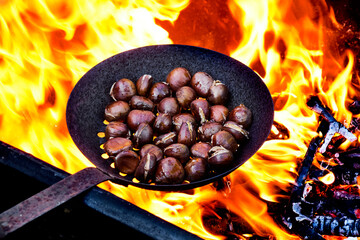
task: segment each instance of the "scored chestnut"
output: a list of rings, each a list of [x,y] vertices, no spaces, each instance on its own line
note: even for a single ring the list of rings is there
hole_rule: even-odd
[[[249,128],[252,122],[252,114],[251,110],[247,108],[244,104],[240,104],[240,105],[236,107],[230,112],[228,120],[233,121],[241,125],[243,125],[244,128],[247,129]]]
[[[238,142],[241,142],[247,139],[249,139],[249,132],[244,129],[242,125],[235,123],[237,122],[231,121],[227,121],[223,126],[223,130],[227,131],[233,135]]]
[[[110,156],[114,156],[120,152],[126,150],[128,150],[132,149],[132,141],[126,138],[120,137],[115,137],[117,138],[112,138],[107,141],[106,142],[104,145],[104,149],[106,153]]]
[[[171,95],[170,87],[165,83],[161,82],[157,82],[150,88],[149,95],[149,99],[155,103],[156,104],[160,102],[163,98],[168,97]]]
[[[172,125],[172,118],[169,114],[163,113],[159,113],[159,114],[156,118],[153,125],[154,131],[158,133],[166,133],[171,131]]]
[[[145,144],[149,143],[152,141],[153,137],[153,130],[148,123],[141,123],[133,136],[133,140],[134,146],[135,148],[139,148]]]
[[[126,78],[121,78],[123,79],[120,79],[113,84],[110,90],[110,95],[115,101],[120,100],[124,101],[128,101],[130,100],[132,96],[136,95],[136,87],[134,83],[130,80]]]
[[[158,166],[155,175],[155,180],[157,183],[164,184],[173,184],[182,183],[184,179],[185,173],[184,169],[181,163],[175,158],[171,157],[168,157],[163,159],[158,162]]]
[[[198,128],[198,136],[200,140],[206,142],[210,142],[213,135],[222,130],[222,126],[220,123],[214,122],[207,122]]]
[[[190,105],[191,102],[196,99],[197,96],[195,90],[192,88],[188,86],[183,86],[176,91],[176,98],[180,106],[184,109],[189,109]]]
[[[199,98],[191,102],[190,106],[192,114],[193,114],[196,120],[202,124],[206,122],[209,118],[210,110],[210,106],[207,100]]]
[[[130,112],[127,117],[127,122],[128,126],[132,131],[136,131],[138,127],[141,123],[147,123],[151,126],[154,122],[156,117],[154,113],[150,111],[146,110],[138,110],[136,109],[131,111]]]
[[[136,85],[137,93],[141,96],[147,96],[147,95],[149,91],[151,86],[152,86],[153,78],[152,76],[148,74],[145,74],[139,78],[136,83]]]
[[[196,131],[192,124],[190,122],[186,122],[182,124],[178,133],[177,142],[180,143],[184,144],[189,147],[195,144],[196,138]]]
[[[213,166],[218,167],[226,166],[230,164],[233,160],[233,153],[227,149],[221,146],[215,146],[210,149],[209,154],[208,163]]]
[[[105,119],[110,122],[113,121],[125,121],[131,109],[128,103],[123,101],[115,101],[106,106],[105,111]]]
[[[201,158],[194,158],[187,162],[187,163],[184,168],[185,172],[186,180],[191,181],[189,182],[197,181],[203,179],[206,175],[207,163],[205,159]]]
[[[114,162],[115,162],[115,167],[121,172],[126,174],[130,174],[134,173],[139,163],[139,157],[134,151],[130,150],[125,150],[127,151],[122,151],[116,155]]]
[[[167,75],[166,81],[170,86],[170,87],[173,91],[177,91],[180,88],[186,85],[188,85],[191,79],[191,76],[188,70],[182,67],[178,67],[174,69]]]
[[[156,157],[154,154],[150,153],[149,153],[142,157],[138,166],[136,170],[134,175],[136,178],[137,179],[142,182],[148,182],[151,180],[155,173],[156,169]]]
[[[172,122],[173,124],[176,132],[178,132],[180,129],[181,125],[185,122],[190,122],[193,126],[195,129],[197,125],[196,122],[196,121],[193,115],[189,113],[181,113],[174,116],[173,115]]]
[[[171,132],[169,133],[163,134],[154,139],[154,144],[162,149],[168,146],[173,143],[175,143],[177,138],[177,134],[175,132]]]
[[[168,146],[164,149],[164,154],[168,157],[173,157],[177,159],[182,163],[186,163],[189,158],[190,154],[189,148],[185,145],[180,143],[175,143]]]
[[[152,111],[154,108],[154,103],[149,99],[145,97],[136,95],[132,97],[129,103],[132,109],[147,110]]]
[[[169,97],[165,97],[167,98],[163,98],[158,105],[157,108],[160,113],[165,113],[171,115],[169,116],[173,116],[179,113],[180,109],[180,107],[176,99],[177,98]]]
[[[234,153],[237,149],[238,148],[238,144],[232,134],[226,131],[223,130],[218,132],[211,137],[211,145],[214,146],[222,146],[227,149]]]
[[[229,112],[228,108],[222,105],[215,105],[210,107],[210,121],[218,122],[219,123],[223,124],[226,122]]]
[[[223,105],[227,103],[229,92],[227,86],[219,81],[220,80],[216,80],[210,88],[209,91],[208,96],[207,98],[210,103],[214,105]]]
[[[155,155],[157,161],[161,160],[163,157],[163,151],[157,146],[153,144],[146,144],[140,149],[140,153],[139,153],[141,158],[145,157],[147,155],[145,154],[151,153]]]
[[[213,147],[208,143],[203,142],[200,142],[196,143],[191,147],[190,152],[192,157],[196,157],[206,159],[204,160],[208,159],[208,154],[210,150]]]
[[[131,133],[126,124],[122,122],[118,121],[111,121],[113,122],[108,122],[110,123],[106,126],[105,133],[105,138],[107,139],[111,138],[118,137],[130,138],[131,134]]]
[[[207,97],[209,93],[209,90],[212,85],[214,81],[214,80],[208,73],[202,72],[198,72],[194,74],[190,82],[190,83],[192,87],[200,97]]]

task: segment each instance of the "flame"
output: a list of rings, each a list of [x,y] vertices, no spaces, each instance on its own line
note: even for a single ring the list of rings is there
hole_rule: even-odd
[[[206,4],[199,1],[178,0],[80,1],[58,0],[19,1],[15,0],[2,0],[0,4],[0,95],[0,140],[6,142],[71,173],[91,165],[73,143],[67,131],[65,120],[65,111],[67,99],[73,87],[83,74],[99,62],[119,52],[146,45],[172,43],[183,43],[210,48],[230,55],[248,65],[262,77],[270,90],[275,104],[275,121],[288,130],[288,134],[266,141],[261,150],[240,168],[225,179],[224,187],[220,190],[211,185],[180,193],[150,191],[131,187],[126,188],[107,182],[100,186],[150,212],[206,239],[225,239],[223,235],[211,232],[203,223],[203,216],[212,213],[217,218],[223,218],[211,210],[214,202],[222,204],[230,212],[236,214],[247,222],[258,235],[274,235],[278,239],[296,239],[281,228],[269,214],[267,202],[275,202],[288,197],[283,193],[289,190],[297,175],[297,167],[304,155],[311,138],[316,135],[317,117],[306,105],[307,96],[316,94],[333,110],[335,118],[348,124],[352,116],[345,106],[358,94],[358,87],[352,79],[355,55],[349,50],[340,53],[332,48],[337,34],[330,34],[341,27],[336,21],[333,10],[326,5],[325,1],[245,0],[214,1]],[[252,233],[232,233],[244,238]]]

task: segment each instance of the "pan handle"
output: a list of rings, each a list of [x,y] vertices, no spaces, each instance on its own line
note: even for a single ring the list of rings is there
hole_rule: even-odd
[[[36,194],[11,208],[0,214],[0,238],[4,238],[7,234],[12,232],[40,216],[65,202],[86,190],[102,182],[110,179],[111,177],[95,167],[89,167],[67,177]]]

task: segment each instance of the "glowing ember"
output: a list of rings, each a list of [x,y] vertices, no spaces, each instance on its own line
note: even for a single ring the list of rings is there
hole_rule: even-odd
[[[275,105],[275,119],[274,132],[258,153],[240,168],[227,177],[222,188],[209,185],[188,192],[176,193],[151,191],[130,187],[126,188],[107,182],[100,186],[150,212],[204,238],[211,239],[224,239],[222,232],[214,233],[202,223],[205,215],[225,219],[214,211],[214,202],[223,206],[229,213],[238,215],[259,235],[274,235],[278,239],[297,239],[281,229],[268,212],[268,202],[277,202],[284,198],[296,177],[298,162],[304,155],[311,138],[316,135],[317,117],[306,105],[307,96],[316,95],[334,111],[334,117],[345,124],[350,122],[351,114],[346,107],[353,97],[359,94],[359,86],[352,79],[354,56],[350,50],[340,54],[333,46],[332,42],[336,41],[336,34],[331,34],[340,27],[336,21],[332,10],[327,7],[325,1],[243,0],[214,1],[214,7],[205,6],[184,0],[150,1],[79,1],[57,0],[27,2],[12,0],[0,1],[0,140],[26,151],[50,163],[71,173],[91,165],[73,143],[67,131],[65,120],[65,109],[68,96],[79,78],[97,63],[119,52],[146,45],[170,43],[184,43],[213,49],[230,55],[248,65],[262,77],[272,93]],[[249,237],[246,231],[242,237]]]

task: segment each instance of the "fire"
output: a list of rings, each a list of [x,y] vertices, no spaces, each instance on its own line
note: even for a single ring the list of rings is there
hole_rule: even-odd
[[[216,14],[216,9],[186,0],[128,1],[77,1],[59,0],[26,2],[13,0],[0,1],[0,96],[0,125],[1,131],[0,140],[19,148],[71,173],[92,165],[75,146],[67,131],[65,120],[66,102],[73,87],[83,74],[99,62],[119,52],[147,45],[171,43],[185,43],[210,48],[230,55],[248,65],[263,78],[273,96],[275,107],[275,121],[288,130],[288,134],[281,133],[281,129],[274,127],[273,131],[278,137],[266,141],[260,151],[241,167],[224,180],[224,186],[218,191],[212,184],[182,193],[159,192],[120,186],[107,182],[100,186],[152,213],[204,238],[211,239],[224,239],[221,234],[212,233],[203,223],[203,216],[212,213],[215,218],[222,219],[213,209],[215,204],[221,204],[230,212],[245,220],[258,235],[274,235],[278,239],[297,239],[281,228],[269,214],[267,202],[275,202],[288,197],[283,193],[288,191],[296,177],[298,163],[303,157],[311,138],[316,135],[317,117],[306,105],[306,97],[317,94],[324,103],[334,111],[336,118],[346,124],[351,121],[351,114],[345,107],[358,92],[352,77],[355,57],[351,51],[336,54],[332,42],[336,41],[334,31],[340,27],[336,20],[333,12],[324,1],[243,0],[214,1],[210,3],[220,7],[225,15]],[[181,20],[184,26],[191,26],[187,35],[176,22]],[[227,46],[216,36],[221,36],[229,42]],[[244,239],[252,233],[237,234]],[[197,23],[206,23],[211,20],[212,24],[198,26]],[[187,16],[185,20],[181,14],[186,12]],[[226,26],[233,31],[229,33]]]

